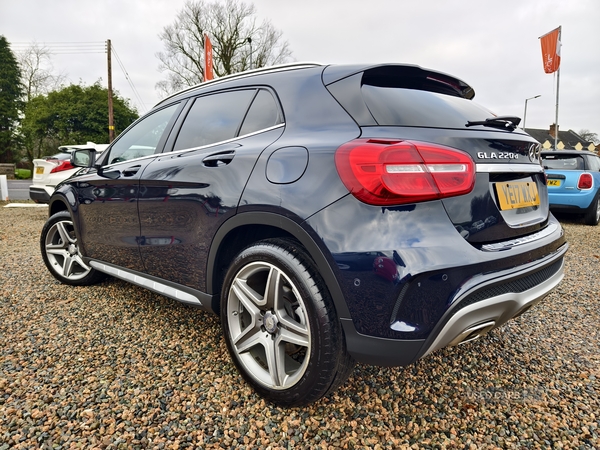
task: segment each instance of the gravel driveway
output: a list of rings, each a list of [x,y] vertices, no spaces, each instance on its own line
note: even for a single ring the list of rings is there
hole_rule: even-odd
[[[600,307],[600,228],[567,221],[564,225],[571,248],[567,256],[566,276],[561,286],[534,309],[477,342],[437,352],[406,369],[357,366],[348,382],[333,395],[309,407],[286,410],[267,404],[246,386],[228,358],[217,317],[114,279],[93,287],[75,288],[59,284],[45,269],[39,250],[39,235],[46,216],[46,209],[0,208],[0,450],[19,448],[249,448],[551,448],[600,448]]]

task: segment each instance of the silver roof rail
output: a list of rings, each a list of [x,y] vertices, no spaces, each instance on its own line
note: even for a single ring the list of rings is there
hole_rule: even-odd
[[[323,63],[311,62],[298,62],[294,63],[289,63],[271,66],[267,66],[242,72],[235,73],[211,80],[207,81],[185,88],[170,95],[158,102],[154,107],[155,107],[174,97],[197,88],[208,86],[231,80],[240,79],[258,74],[278,72],[313,67],[323,66]]]

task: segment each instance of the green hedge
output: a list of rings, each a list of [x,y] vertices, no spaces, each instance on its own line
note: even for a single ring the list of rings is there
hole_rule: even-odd
[[[31,177],[31,170],[27,169],[16,169],[15,172],[15,178],[18,179],[30,179]]]

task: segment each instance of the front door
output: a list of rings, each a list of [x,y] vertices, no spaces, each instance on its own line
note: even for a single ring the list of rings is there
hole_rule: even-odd
[[[80,242],[84,243],[82,250],[84,256],[134,270],[143,271],[139,250],[140,225],[138,211],[138,201],[140,176],[146,167],[164,147],[165,136],[172,126],[180,106],[175,104],[158,111],[142,119],[127,130],[99,157],[100,167],[74,179],[72,183],[78,194],[78,211],[75,215],[79,232],[82,238]]]

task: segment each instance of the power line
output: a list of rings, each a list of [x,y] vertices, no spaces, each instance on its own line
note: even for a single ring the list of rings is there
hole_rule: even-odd
[[[47,50],[49,54],[75,54],[98,53],[106,53],[105,42],[46,42],[36,43],[38,42],[28,43],[17,42],[15,43],[11,43],[11,49],[17,52],[23,52],[29,50],[32,46],[36,46],[42,49]]]
[[[114,44],[111,45],[112,53],[114,54],[118,64],[123,72],[125,77],[131,88],[136,98],[139,103],[144,109],[146,112],[147,108],[137,90],[131,78],[125,68],[122,62],[115,49]]]
[[[58,55],[81,54],[88,54],[107,53],[107,41],[84,41],[82,42],[15,42],[10,44],[12,50],[16,52],[25,52],[35,47],[45,50],[49,54]],[[111,44],[111,54],[114,54],[117,61],[127,81],[133,92],[136,99],[140,106],[144,108],[144,112],[148,110],[139,93],[120,58],[116,52],[113,44]]]

